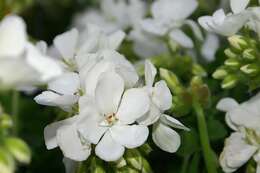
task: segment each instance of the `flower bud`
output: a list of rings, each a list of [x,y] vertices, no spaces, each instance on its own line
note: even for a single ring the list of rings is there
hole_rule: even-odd
[[[240,62],[236,59],[234,58],[231,58],[227,59],[224,63],[225,65],[229,67],[236,68],[240,66]]]
[[[105,173],[106,172],[103,167],[102,162],[101,160],[95,157],[93,157],[90,164],[90,172],[93,173]]]
[[[138,170],[142,170],[143,165],[142,161],[142,157],[140,153],[137,149],[130,149],[128,150],[127,150],[125,158],[128,164],[132,166],[134,168]]]
[[[15,169],[15,164],[14,160],[10,154],[5,150],[1,148],[0,149],[0,172],[3,173],[13,173]]]
[[[178,93],[181,89],[182,91],[181,86],[181,85],[176,75],[172,72],[166,69],[162,68],[160,68],[160,77],[164,80],[165,80],[172,92],[176,92]]]
[[[218,79],[222,79],[228,74],[226,70],[221,68],[219,69],[217,69],[212,75],[213,78]]]
[[[13,126],[13,122],[10,116],[6,114],[2,114],[1,116],[0,114],[0,128],[2,128],[7,129],[12,127]]]
[[[244,40],[242,36],[238,35],[235,35],[230,37],[229,36],[228,40],[230,44],[234,49],[238,51],[242,51],[244,48],[248,47],[248,43]]]
[[[221,87],[224,89],[229,89],[234,87],[234,85],[235,87],[238,81],[238,78],[234,75],[229,75],[225,77],[222,83]]]
[[[193,64],[192,69],[193,76],[194,75],[203,77],[207,76],[207,72],[203,69],[203,67],[198,64]]]
[[[16,160],[22,163],[26,164],[30,163],[31,159],[31,153],[30,149],[26,143],[22,140],[18,138],[11,137],[4,139],[5,146],[9,152],[13,155]]]
[[[236,58],[238,55],[234,53],[231,49],[225,49],[224,51],[225,55],[229,58]]]
[[[123,157],[121,158],[117,161],[116,162],[116,166],[117,168],[121,168],[127,165],[126,161]]]
[[[249,48],[249,49],[244,50],[242,56],[244,59],[250,60],[254,60],[256,57],[256,53],[254,49]]]
[[[259,70],[259,67],[255,64],[248,64],[243,66],[239,69],[246,74],[254,76],[254,75],[258,74]]]
[[[128,167],[123,167],[125,168],[115,170],[115,173],[140,173],[140,171],[138,171],[132,168]]]

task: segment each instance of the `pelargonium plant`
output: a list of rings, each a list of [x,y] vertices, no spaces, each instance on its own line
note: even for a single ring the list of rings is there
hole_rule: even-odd
[[[28,172],[105,173],[157,173],[161,172],[196,173],[230,173],[235,172],[260,173],[260,40],[260,1],[252,0],[158,0],[151,1],[137,0],[93,0],[27,1],[1,0],[0,6],[0,173]]]

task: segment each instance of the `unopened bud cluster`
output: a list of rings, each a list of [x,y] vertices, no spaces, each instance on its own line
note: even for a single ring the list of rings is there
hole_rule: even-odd
[[[229,89],[235,87],[239,83],[241,83],[249,86],[250,89],[254,89],[260,86],[260,79],[260,57],[259,59],[260,50],[257,46],[257,41],[252,38],[242,36],[238,35],[235,35],[228,38],[229,43],[230,47],[225,50],[224,52],[227,58],[223,65],[216,69],[212,76],[216,79],[222,80],[221,88],[225,89]]]

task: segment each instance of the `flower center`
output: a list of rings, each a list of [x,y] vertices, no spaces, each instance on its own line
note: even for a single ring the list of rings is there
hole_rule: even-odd
[[[105,115],[105,119],[98,125],[103,126],[110,126],[114,125],[117,121],[118,120],[116,116],[115,117],[115,113],[112,113]]]

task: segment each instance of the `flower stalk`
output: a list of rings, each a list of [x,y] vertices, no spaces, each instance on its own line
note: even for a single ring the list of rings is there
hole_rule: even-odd
[[[18,91],[13,91],[12,96],[12,113],[14,126],[13,130],[14,134],[18,134],[19,132],[19,99],[20,95]]]
[[[213,156],[212,151],[209,140],[207,127],[205,118],[203,109],[200,104],[196,101],[194,101],[193,106],[194,109],[196,113],[197,117],[198,127],[200,136],[200,140],[202,148],[204,159],[206,165],[207,171],[209,173],[217,173],[217,171],[215,165]]]

